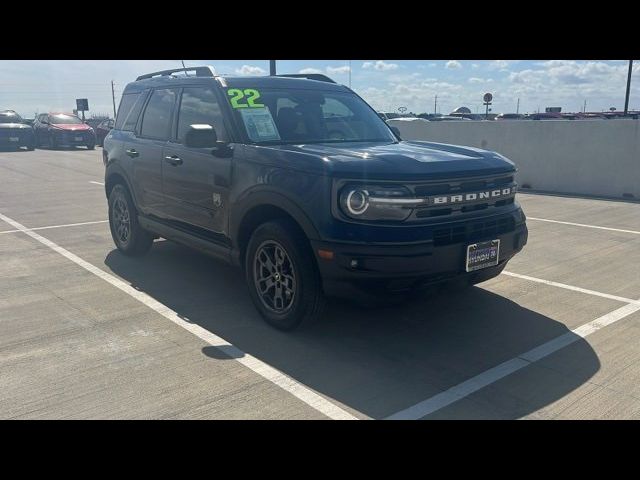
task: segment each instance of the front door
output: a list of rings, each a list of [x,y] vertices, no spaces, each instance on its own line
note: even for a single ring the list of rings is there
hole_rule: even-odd
[[[187,148],[184,144],[185,134],[191,124],[209,124],[215,128],[219,140],[226,141],[228,137],[222,121],[222,114],[213,86],[184,87],[177,111],[176,132],[173,139],[167,143],[164,149],[162,169],[162,178],[167,214],[174,219],[209,231],[224,237],[227,233],[227,211],[232,159],[215,156],[213,148]]]

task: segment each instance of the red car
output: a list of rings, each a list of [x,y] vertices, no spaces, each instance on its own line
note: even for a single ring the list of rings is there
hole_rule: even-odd
[[[102,146],[105,138],[114,126],[115,121],[112,119],[105,119],[98,124],[95,130],[96,130],[97,144],[100,146]]]
[[[36,141],[39,146],[44,145],[50,148],[56,148],[60,146],[85,146],[92,151],[96,144],[96,134],[92,128],[75,115],[66,113],[45,113],[37,116],[34,122],[33,126],[36,136]]]

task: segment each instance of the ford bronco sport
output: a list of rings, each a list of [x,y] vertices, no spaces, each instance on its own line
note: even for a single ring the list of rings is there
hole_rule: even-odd
[[[397,131],[386,124],[369,105],[354,92],[322,75],[284,75],[264,77],[221,77],[210,66],[162,71],[140,76],[124,89],[115,125],[104,140],[105,187],[108,200],[110,229],[116,246],[125,255],[142,255],[152,247],[154,237],[163,237],[200,250],[243,268],[252,301],[265,320],[277,329],[290,330],[319,317],[326,296],[382,295],[388,292],[412,291],[426,285],[450,281],[470,285],[498,276],[508,262],[527,243],[526,219],[516,199],[515,164],[498,153],[467,147],[419,141],[402,141]]]

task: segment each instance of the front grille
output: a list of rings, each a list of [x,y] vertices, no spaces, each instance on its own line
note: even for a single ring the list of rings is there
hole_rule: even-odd
[[[469,243],[489,239],[494,239],[498,236],[515,230],[515,219],[511,216],[499,218],[489,219],[481,221],[470,222],[466,224],[449,227],[440,228],[435,230],[433,240],[434,246],[441,246],[459,243]]]
[[[488,198],[479,197],[463,198],[468,194],[472,195],[476,192],[483,192],[511,187],[515,187],[513,174],[503,175],[459,181],[442,181],[414,186],[413,191],[416,197],[431,198],[429,204],[424,204],[417,207],[411,217],[416,220],[485,210],[492,207],[501,207],[514,202],[514,193]],[[434,203],[436,198],[441,196],[449,198],[458,197],[456,201],[451,201],[440,205]]]
[[[514,179],[513,175],[490,177],[482,179],[476,179],[464,181],[456,181],[438,182],[430,184],[419,185],[414,188],[415,196],[424,197],[443,194],[452,194],[464,192],[471,192],[479,190],[489,189],[513,183]]]

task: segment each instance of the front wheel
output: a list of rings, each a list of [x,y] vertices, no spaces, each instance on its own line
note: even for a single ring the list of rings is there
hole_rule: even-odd
[[[95,148],[95,144],[87,144],[86,147],[89,150],[94,150]]]
[[[118,249],[124,254],[130,256],[139,256],[147,253],[153,244],[153,236],[139,225],[135,208],[131,196],[126,187],[121,184],[117,184],[110,192],[108,201],[109,209],[109,224],[112,237]]]
[[[280,330],[289,331],[304,325],[309,325],[320,317],[325,302],[321,286],[321,281],[312,251],[304,235],[293,222],[282,219],[265,223],[258,227],[252,235],[247,248],[245,260],[245,275],[252,301],[267,323]]]

